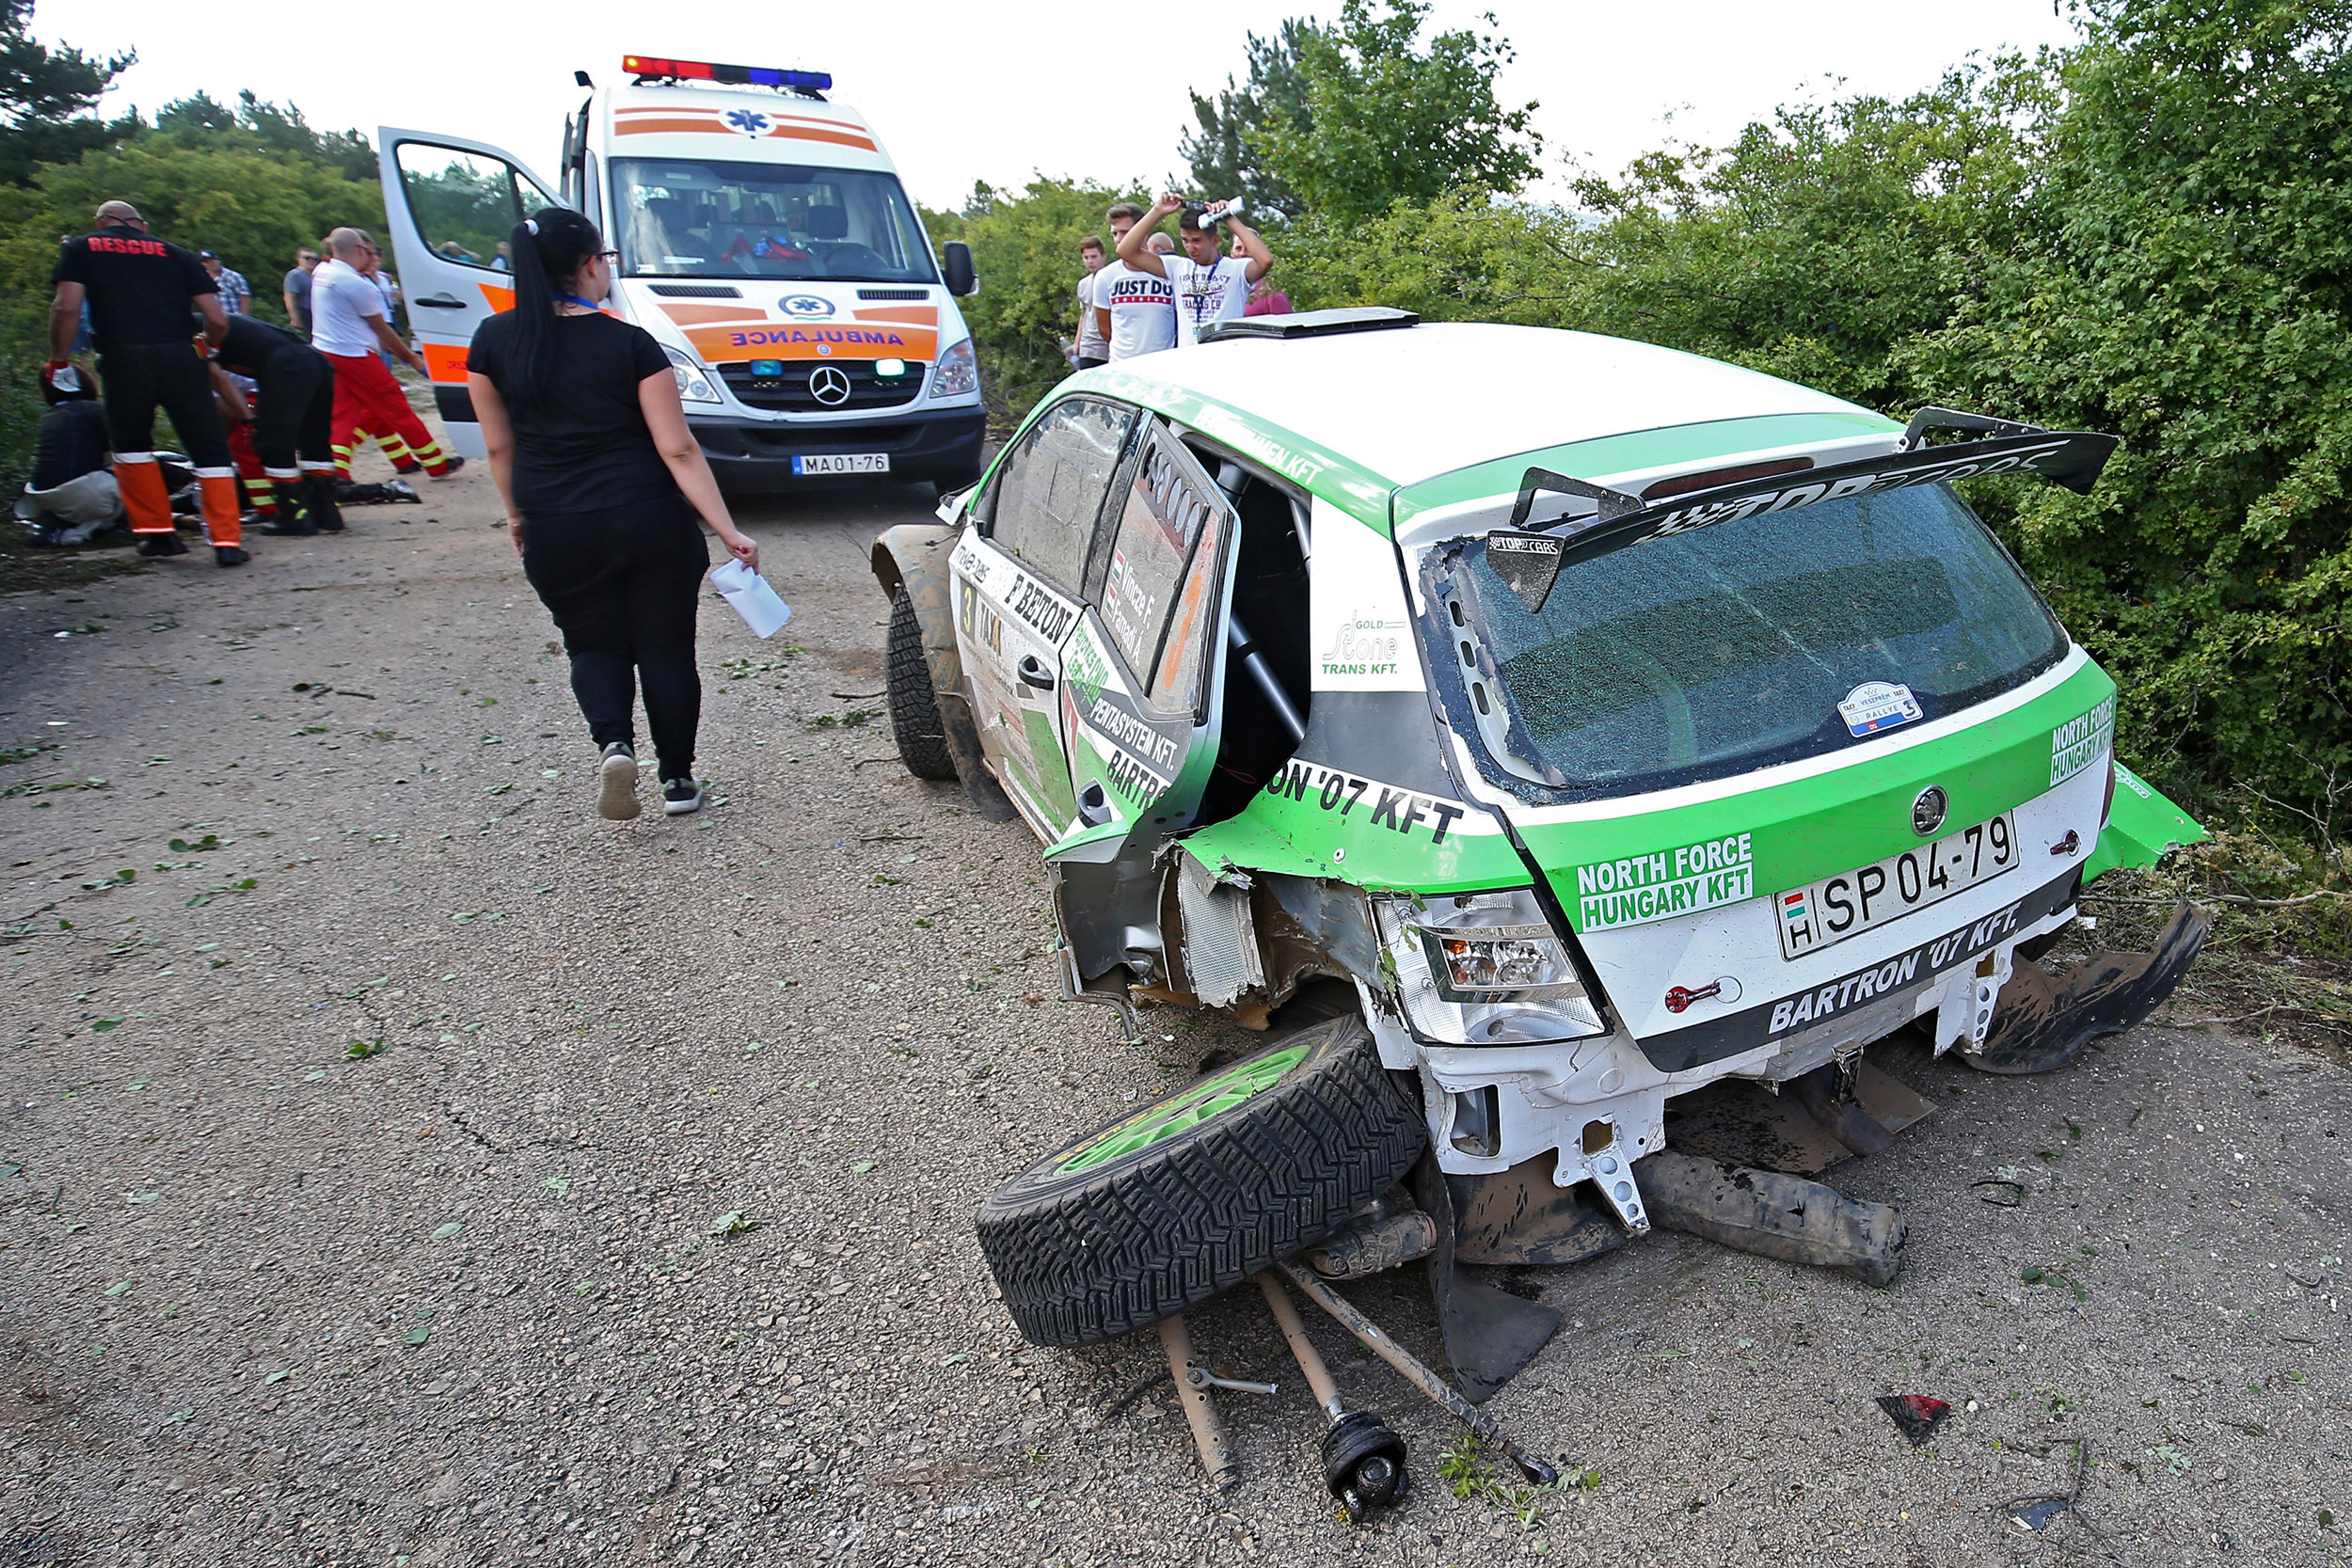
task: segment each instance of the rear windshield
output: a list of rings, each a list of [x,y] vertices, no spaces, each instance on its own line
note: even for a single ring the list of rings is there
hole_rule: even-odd
[[[1838,705],[1872,682],[1906,687],[1921,717],[1880,721],[1880,731],[1931,721],[2023,683],[2057,662],[2068,645],[2061,628],[1983,524],[1945,485],[1920,485],[1719,523],[1565,562],[1540,614],[1531,612],[1486,562],[1483,540],[1465,546],[1450,571],[1508,693],[1514,746],[1529,749],[1573,790],[1621,794],[1732,774],[1865,743]]]
[[[927,243],[898,179],[890,173],[774,164],[665,159],[613,162],[617,239],[626,273],[631,276],[930,283],[936,277]]]

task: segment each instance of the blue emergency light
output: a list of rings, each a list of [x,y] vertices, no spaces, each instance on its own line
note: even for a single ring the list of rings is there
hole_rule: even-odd
[[[830,90],[834,82],[830,72],[795,71],[689,61],[628,55],[624,56],[622,70],[640,77],[707,81],[728,85],[758,85],[808,92]]]

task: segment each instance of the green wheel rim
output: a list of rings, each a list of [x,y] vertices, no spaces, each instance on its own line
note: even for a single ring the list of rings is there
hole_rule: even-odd
[[[1308,1054],[1310,1047],[1301,1044],[1229,1066],[1173,1100],[1157,1103],[1134,1117],[1108,1128],[1058,1162],[1057,1169],[1064,1173],[1089,1169],[1196,1127],[1265,1091],[1285,1078]]]

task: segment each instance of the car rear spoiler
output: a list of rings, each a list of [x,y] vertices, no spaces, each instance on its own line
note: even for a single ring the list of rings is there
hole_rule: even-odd
[[[2116,436],[2088,432],[2058,432],[1932,406],[1914,416],[1897,453],[1750,480],[1645,503],[1640,498],[1540,468],[1527,469],[1505,532],[1487,535],[1489,562],[1533,612],[1540,610],[1563,565],[1663,536],[1757,515],[1893,489],[2007,473],[2035,473],[2079,494],[2088,494],[2120,441]],[[1564,514],[1547,521],[1530,523],[1537,496],[1546,492],[1572,498]],[[1926,436],[1936,430],[1985,432],[1984,438],[1927,446]]]

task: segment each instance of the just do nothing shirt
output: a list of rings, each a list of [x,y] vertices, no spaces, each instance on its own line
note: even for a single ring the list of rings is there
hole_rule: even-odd
[[[1171,348],[1177,343],[1176,297],[1174,287],[1168,279],[1112,261],[1095,276],[1096,298],[1109,312],[1112,326],[1108,358],[1112,361]]]

